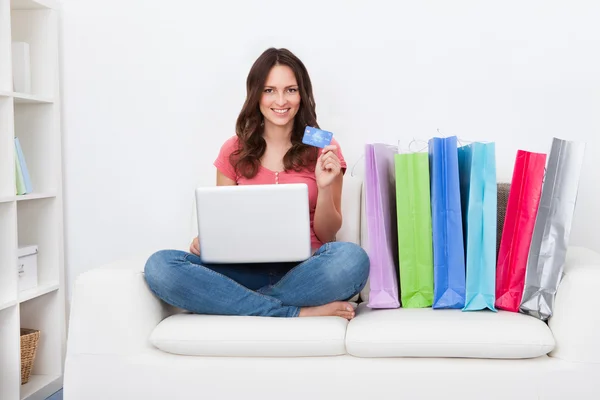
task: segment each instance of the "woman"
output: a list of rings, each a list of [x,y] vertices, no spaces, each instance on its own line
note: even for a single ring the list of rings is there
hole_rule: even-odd
[[[145,278],[152,291],[160,298],[171,305],[201,314],[271,316],[277,317],[338,316],[351,320],[354,316],[354,309],[347,301],[363,288],[368,278],[369,262],[367,254],[358,245],[333,241],[342,224],[341,207],[342,183],[346,165],[337,141],[322,150],[301,143],[305,126],[318,127],[311,82],[304,64],[288,50],[271,48],[265,51],[254,63],[247,78],[247,97],[237,121],[235,135],[224,143],[214,164],[217,169],[217,185],[306,183],[308,186],[313,256],[302,263],[267,263],[263,265],[203,265],[200,258],[198,237],[190,245],[190,253],[173,250],[161,250],[150,257],[145,268]]]

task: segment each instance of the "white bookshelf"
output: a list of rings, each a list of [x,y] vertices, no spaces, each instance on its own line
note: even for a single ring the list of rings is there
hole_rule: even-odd
[[[60,4],[54,0],[0,0],[0,400],[44,399],[62,387],[66,333],[65,308],[62,179],[58,39],[58,16]],[[31,65],[30,69],[31,89],[30,93],[14,92],[11,47],[12,41],[23,41],[29,44]],[[37,244],[38,285],[34,288],[22,291],[18,289],[17,255],[18,247]],[[40,330],[40,339],[31,377],[27,384],[21,386],[20,363],[20,327]],[[33,192],[25,195],[16,195],[15,160],[13,152],[15,136],[19,138],[32,182]]]

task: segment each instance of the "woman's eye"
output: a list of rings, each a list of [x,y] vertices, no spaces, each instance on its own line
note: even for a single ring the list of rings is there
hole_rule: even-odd
[[[264,93],[272,93],[273,91],[274,90],[270,88],[266,88],[264,91]]]
[[[287,90],[291,93],[295,93],[299,90],[296,88],[291,88]]]

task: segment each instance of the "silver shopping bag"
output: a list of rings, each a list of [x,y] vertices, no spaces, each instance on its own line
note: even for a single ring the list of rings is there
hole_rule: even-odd
[[[562,276],[576,202],[580,176],[586,143],[569,141],[554,138],[548,160],[546,175],[543,185],[542,193],[529,252],[524,291],[520,306],[520,312],[533,316],[542,320],[546,320],[552,316],[555,295]]]

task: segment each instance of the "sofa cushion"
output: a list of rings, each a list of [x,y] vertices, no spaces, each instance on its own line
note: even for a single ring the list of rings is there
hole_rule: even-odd
[[[270,357],[331,356],[346,354],[344,342],[348,320],[340,317],[274,318],[247,316],[217,316],[183,313],[168,317],[158,324],[151,335],[150,340],[153,345],[166,352],[183,355],[209,356]]]
[[[523,314],[501,311],[496,313],[489,311],[465,312],[458,310],[408,309],[370,309],[363,303],[358,306],[356,317],[349,323],[346,338],[346,347],[349,354],[360,357],[448,357],[481,358],[532,358],[548,354],[555,346],[554,337],[546,324],[538,319]]]

